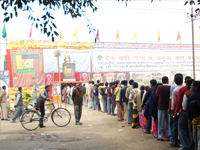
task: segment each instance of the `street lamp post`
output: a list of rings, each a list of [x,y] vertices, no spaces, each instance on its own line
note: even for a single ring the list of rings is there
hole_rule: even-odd
[[[194,45],[194,21],[196,18],[196,14],[194,17],[193,14],[193,6],[191,6],[191,14],[190,18],[189,16],[187,17],[191,20],[192,32],[192,51],[193,65],[193,78],[195,81],[195,58]]]

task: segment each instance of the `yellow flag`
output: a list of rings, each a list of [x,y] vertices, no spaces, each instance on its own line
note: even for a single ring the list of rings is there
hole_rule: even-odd
[[[136,30],[135,32],[132,40],[136,39]]]
[[[59,33],[60,38],[60,42],[62,38],[62,31],[60,29],[60,35]]]
[[[160,30],[158,33],[158,42],[160,42]]]
[[[117,33],[116,37],[118,40],[119,42],[119,31],[117,29]]]
[[[78,36],[78,29],[77,26],[74,34],[73,36],[74,38],[77,34]]]

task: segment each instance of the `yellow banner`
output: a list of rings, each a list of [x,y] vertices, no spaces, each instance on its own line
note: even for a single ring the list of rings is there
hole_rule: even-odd
[[[94,49],[94,43],[92,42],[73,42],[57,41],[53,42],[45,40],[7,40],[7,45],[8,49],[12,50],[21,49],[59,49],[57,48],[64,49]]]
[[[18,90],[18,88],[9,88],[9,97],[10,105],[12,108],[15,104],[15,101],[14,103],[15,99],[15,94]],[[33,87],[25,87],[23,88],[22,89],[22,95],[26,93],[30,94],[32,96],[33,91],[34,91]],[[37,91],[37,92],[38,97],[40,93],[43,89],[44,91],[45,86],[43,85],[44,86],[39,86],[39,87],[41,91]]]

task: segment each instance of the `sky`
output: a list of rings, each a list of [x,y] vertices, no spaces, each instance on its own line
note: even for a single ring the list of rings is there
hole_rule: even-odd
[[[118,39],[116,38],[117,30],[119,31],[119,42],[131,42],[135,43],[136,40],[132,40],[135,31],[137,36],[137,43],[158,43],[158,32],[160,32],[160,43],[165,43],[176,44],[180,43],[180,40],[176,41],[178,33],[180,30],[182,44],[192,44],[191,22],[186,14],[191,12],[191,7],[188,5],[184,7],[184,1],[155,1],[152,3],[150,1],[128,1],[128,6],[126,6],[124,2],[110,1],[99,1],[94,5],[98,7],[98,12],[93,13],[90,8],[83,9],[86,11],[85,15],[90,19],[92,24],[95,29],[99,29],[100,42],[118,42]],[[62,40],[65,41],[94,42],[94,35],[89,33],[87,25],[88,24],[87,20],[83,17],[75,19],[72,19],[70,15],[64,15],[62,10],[57,10],[53,13],[55,18],[55,23],[57,26],[57,32],[62,31]],[[18,18],[14,18],[6,24],[7,38],[9,40],[29,40],[29,35],[32,21],[28,20],[28,12],[19,12]],[[51,40],[51,38],[43,34],[41,34],[39,29],[37,29],[33,25],[32,32],[32,40]],[[200,23],[199,16],[194,23],[194,36],[195,44],[200,44],[199,36],[200,34],[200,28],[199,30]],[[37,6],[37,4],[33,4],[34,16],[41,16],[45,13],[42,10],[43,8]],[[1,55],[6,55],[6,40],[1,38]],[[0,22],[1,30],[2,32],[3,26],[3,12],[1,9],[1,18]],[[78,28],[78,32],[79,36],[73,37],[76,27]],[[55,40],[60,40],[57,36]],[[195,8],[198,6],[194,6]],[[2,56],[1,59],[2,62]]]

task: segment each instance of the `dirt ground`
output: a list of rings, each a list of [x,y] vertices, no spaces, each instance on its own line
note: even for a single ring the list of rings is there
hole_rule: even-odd
[[[45,122],[46,128],[39,128],[34,131],[28,131],[24,129],[19,121],[15,123],[11,123],[8,121],[0,121],[0,150],[64,150],[127,150],[131,149],[138,150],[178,150],[178,148],[172,148],[169,141],[158,141],[150,134],[144,134],[141,129],[132,129],[130,126],[126,125],[122,122],[117,121],[117,117],[108,115],[104,113],[83,107],[83,111],[81,121],[84,124],[81,126],[76,126],[74,117],[73,106],[68,104],[67,108],[70,112],[72,117],[70,124],[65,127],[58,127],[54,125],[50,118],[46,124]],[[35,138],[30,136],[35,133]]]

